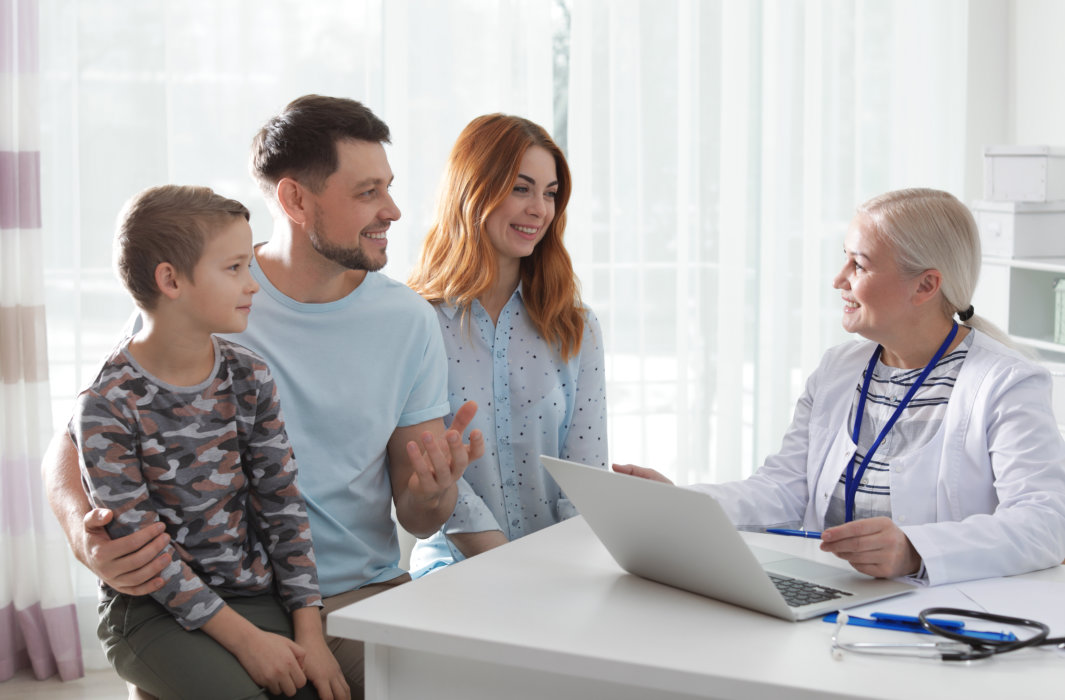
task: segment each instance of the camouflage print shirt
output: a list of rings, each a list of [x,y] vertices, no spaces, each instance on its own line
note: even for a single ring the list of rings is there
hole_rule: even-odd
[[[219,594],[254,595],[274,593],[288,610],[321,604],[306,505],[296,485],[296,465],[284,428],[275,384],[264,361],[249,349],[215,337],[215,366],[207,380],[194,387],[168,385],[144,371],[128,352],[128,341],[110,356],[91,387],[79,395],[69,431],[79,450],[83,482],[93,506],[113,509],[115,516],[107,531],[115,539],[162,520],[172,541],[164,551],[172,561],[162,573],[166,585],[153,595],[187,629],[198,629],[224,606]],[[103,585],[104,597],[114,596],[114,591]]]

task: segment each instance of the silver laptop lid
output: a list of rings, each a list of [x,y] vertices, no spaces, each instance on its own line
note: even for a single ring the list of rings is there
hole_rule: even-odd
[[[541,460],[615,560],[625,570],[639,576],[789,620],[803,619],[911,590],[907,583],[871,578],[849,570],[762,549],[761,563],[714,498],[705,493],[543,456]],[[776,571],[849,592],[846,600],[799,607],[789,606],[766,573]]]

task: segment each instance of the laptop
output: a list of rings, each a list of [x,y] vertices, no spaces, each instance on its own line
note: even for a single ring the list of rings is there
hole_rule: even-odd
[[[541,461],[618,564],[626,571],[641,577],[791,621],[803,620],[912,591],[915,587],[899,581],[873,578],[858,572],[796,556],[748,545],[715,499],[705,493],[541,455]]]

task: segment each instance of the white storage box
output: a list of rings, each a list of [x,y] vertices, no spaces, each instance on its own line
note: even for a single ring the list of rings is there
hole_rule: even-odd
[[[1045,202],[1065,200],[1065,148],[1045,146],[990,146],[985,148],[984,165],[984,198],[993,201]]]
[[[982,254],[986,256],[1012,258],[1065,257],[1065,202],[1038,203],[978,201],[973,204],[972,210],[980,231]]]

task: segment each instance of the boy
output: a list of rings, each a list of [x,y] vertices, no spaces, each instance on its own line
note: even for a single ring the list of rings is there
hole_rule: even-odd
[[[305,504],[295,484],[296,467],[284,428],[274,383],[263,360],[244,347],[212,335],[244,331],[257,285],[250,273],[252,239],[247,208],[204,187],[163,186],[146,190],[129,201],[119,221],[115,244],[116,270],[141,312],[144,328],[112,353],[91,387],[80,395],[69,430],[78,448],[84,485],[93,505],[114,510],[108,533],[115,538],[162,521],[171,540],[162,554],[170,560],[163,572],[164,587],[149,596],[126,596],[103,585],[99,634],[111,663],[124,679],[159,697],[237,698],[262,697],[260,686],[273,695],[315,697],[311,684],[323,698],[348,698],[348,687],[324,639],[318,608],[321,604]]]

